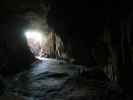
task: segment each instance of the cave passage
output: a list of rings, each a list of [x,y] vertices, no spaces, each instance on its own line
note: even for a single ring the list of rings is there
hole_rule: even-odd
[[[24,98],[24,100],[133,100],[133,86],[132,80],[133,52],[133,9],[125,8],[128,4],[124,2],[119,5],[118,3],[118,7],[114,7],[113,1],[108,0],[100,5],[101,1],[93,3],[79,0],[20,0],[1,0],[0,7],[1,7],[0,22],[0,69],[0,100],[7,100],[5,99],[1,99],[1,96],[5,96],[7,97],[12,96],[16,96]]]

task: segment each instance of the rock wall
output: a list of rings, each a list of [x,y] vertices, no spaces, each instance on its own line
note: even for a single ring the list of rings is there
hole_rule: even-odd
[[[0,73],[4,75],[14,74],[28,67],[26,66],[30,64],[34,61],[34,58],[29,49],[27,45],[25,37],[23,32],[26,26],[24,19],[20,16],[12,15],[3,15],[0,19],[3,22],[0,25],[1,32],[0,41]]]

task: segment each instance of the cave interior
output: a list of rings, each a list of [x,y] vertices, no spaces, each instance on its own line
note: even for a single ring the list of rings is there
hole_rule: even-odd
[[[132,53],[133,37],[132,33],[133,31],[133,10],[129,8],[132,7],[127,3],[122,2],[119,6],[113,8],[113,4],[111,0],[107,0],[104,5],[99,6],[101,2],[94,3],[94,2],[73,1],[65,0],[24,0],[20,2],[15,0],[11,1],[7,0],[2,0],[0,4],[1,7],[0,12],[0,30],[1,28],[0,37],[0,95],[9,96],[21,96],[27,100],[43,100],[43,96],[39,96],[43,91],[39,94],[37,89],[35,93],[25,94],[18,91],[18,95],[11,91],[9,84],[12,85],[13,83],[11,79],[15,82],[15,78],[19,76],[25,79],[19,81],[26,83],[31,84],[27,82],[27,71],[31,71],[34,68],[36,73],[39,70],[33,67],[38,67],[37,63],[41,63],[40,67],[41,66],[45,66],[45,63],[51,64],[48,66],[53,66],[59,63],[59,66],[69,66],[70,63],[76,66],[82,66],[80,69],[80,73],[78,76],[74,76],[74,79],[69,80],[64,90],[59,91],[58,89],[57,93],[66,93],[67,89],[73,86],[74,89],[79,89],[79,91],[82,91],[81,97],[76,96],[72,96],[72,99],[59,99],[64,97],[63,96],[57,99],[52,93],[50,94],[46,92],[45,97],[44,95],[45,100],[131,100],[133,91],[132,75],[133,57]],[[119,95],[108,94],[106,99],[94,99],[90,96],[98,95],[97,92],[92,95],[82,96],[86,92],[87,94],[92,93],[87,90],[84,92],[78,87],[86,88],[84,84],[88,86],[85,82],[87,82],[93,79],[106,81],[115,87],[114,92]],[[41,47],[39,43],[33,45],[31,41],[27,39],[24,33],[29,29],[37,30],[41,31],[44,36],[42,40]],[[57,77],[59,78],[66,77],[64,72],[62,76],[57,74],[53,74],[44,75],[44,77]],[[69,74],[75,73],[72,68],[72,71],[67,70]],[[75,86],[74,88],[75,81],[79,83],[79,87]],[[59,67],[59,71],[66,70]],[[31,99],[27,97],[39,98],[37,99]],[[51,59],[53,65],[52,65],[48,59]],[[50,82],[54,84],[54,80],[50,81]],[[36,38],[40,38],[36,34]],[[40,59],[44,57],[44,61]],[[44,81],[45,85],[48,81]],[[52,94],[53,98],[49,98]],[[31,32],[32,36],[35,33]],[[116,92],[115,89],[120,91]],[[56,71],[56,68],[52,70]],[[21,84],[23,83],[15,83],[17,84]],[[31,79],[28,77],[29,81]],[[116,84],[116,87],[113,85]],[[43,88],[43,86],[39,88]],[[32,90],[33,92],[36,90]]]

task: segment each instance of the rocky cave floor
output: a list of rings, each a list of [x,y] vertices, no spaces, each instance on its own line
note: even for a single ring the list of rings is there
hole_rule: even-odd
[[[105,77],[103,72],[97,69],[88,69],[83,66],[70,64],[64,61],[52,59],[44,59],[46,60],[38,61],[36,62],[31,65],[31,69],[20,73],[16,76],[13,78],[8,79],[4,81],[6,88],[4,94],[4,95],[11,96],[9,95],[19,96],[23,97],[26,100],[129,100],[131,99],[127,99],[122,90],[116,83],[111,81]]]

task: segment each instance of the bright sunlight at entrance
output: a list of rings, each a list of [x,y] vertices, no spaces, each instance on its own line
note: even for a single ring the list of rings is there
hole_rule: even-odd
[[[35,57],[40,56],[40,51],[41,53],[43,39],[45,38],[43,34],[44,33],[38,30],[28,30],[25,32],[25,36],[27,40],[27,43],[31,51],[34,55]]]
[[[34,55],[35,57],[39,59],[46,58],[63,58],[64,52],[64,48],[63,43],[61,39],[61,38],[54,33],[53,32],[46,34],[42,31],[38,30],[31,29],[31,30],[24,31],[26,32],[24,34],[27,40],[27,43],[31,51]]]

